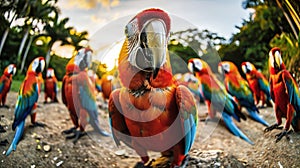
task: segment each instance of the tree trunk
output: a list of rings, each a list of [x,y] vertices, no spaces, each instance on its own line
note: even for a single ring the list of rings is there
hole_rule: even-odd
[[[8,32],[9,34],[10,27],[7,27],[2,37],[1,43],[0,46],[0,55],[1,57],[2,50],[4,46],[4,44],[7,38]]]
[[[50,59],[51,47],[52,49],[53,42],[49,42],[49,48],[47,52],[45,60],[46,62],[46,68],[44,69],[47,69],[49,67]]]
[[[31,27],[28,27],[24,35],[21,43],[19,49],[17,57],[17,62],[20,62],[21,60],[21,55],[24,47],[29,34],[30,28]]]
[[[28,43],[24,54],[22,60],[20,72],[22,73],[24,68],[27,56],[30,48],[33,40],[34,38],[34,36],[30,36],[29,41]]]

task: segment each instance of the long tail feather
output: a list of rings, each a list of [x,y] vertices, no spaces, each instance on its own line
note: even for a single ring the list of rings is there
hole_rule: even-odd
[[[99,123],[97,119],[96,120],[91,118],[90,121],[91,126],[93,127],[95,131],[104,136],[113,136],[104,130],[102,128],[101,130]]]
[[[17,145],[19,142],[23,134],[24,130],[25,121],[22,121],[16,128],[16,132],[13,140],[10,146],[6,152],[6,156],[9,156],[11,152],[16,150],[17,146]]]
[[[251,118],[260,123],[268,127],[269,125],[269,123],[262,118],[257,112],[252,110],[248,108],[247,109],[247,110]]]
[[[222,113],[222,117],[225,123],[228,128],[234,135],[239,137],[247,142],[252,145],[254,145],[254,144],[240,129],[236,126],[232,120],[231,116],[224,112]]]

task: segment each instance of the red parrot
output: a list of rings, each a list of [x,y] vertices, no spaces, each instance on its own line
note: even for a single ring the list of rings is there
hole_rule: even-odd
[[[191,91],[198,102],[204,102],[203,96],[201,94],[201,89],[200,84],[197,78],[192,74],[188,72],[183,74],[179,73],[174,75],[174,77],[178,83],[187,87]]]
[[[58,88],[57,81],[56,76],[55,78],[55,73],[53,68],[48,68],[47,70],[45,83],[44,84],[45,99],[44,103],[47,103],[47,99],[50,98],[51,100],[51,102],[58,102],[57,95]]]
[[[66,134],[74,133],[74,135],[66,137],[68,139],[75,138],[73,141],[75,144],[79,138],[86,135],[85,130],[86,124],[90,123],[93,128],[100,134],[106,136],[110,135],[100,128],[98,118],[98,109],[96,103],[95,86],[91,80],[87,73],[87,69],[91,62],[92,50],[88,48],[81,48],[78,52],[68,63],[66,67],[66,74],[63,79],[62,92],[62,98],[63,102],[67,107],[70,113],[71,119],[74,125],[74,127],[68,130],[62,132]],[[81,130],[76,131],[78,127]]]
[[[121,141],[135,150],[142,160],[138,165],[144,165],[150,160],[147,151],[153,151],[160,152],[164,155],[172,156],[172,167],[183,165],[187,162],[184,161],[194,141],[195,137],[198,120],[197,109],[193,96],[189,89],[182,85],[177,85],[172,75],[167,46],[170,30],[170,19],[167,13],[159,9],[150,8],[143,11],[136,15],[126,26],[125,31],[126,37],[119,55],[119,77],[122,84],[122,88],[114,90],[110,95],[109,106],[110,121],[113,137],[118,146]]]
[[[6,104],[5,106],[7,94],[9,92],[12,82],[12,77],[16,72],[16,66],[13,64],[11,64],[7,66],[4,71],[3,74],[0,79],[0,107],[8,107]]]
[[[268,81],[264,75],[256,69],[254,65],[252,63],[248,62],[243,62],[241,65],[242,69],[246,76],[246,78],[249,84],[250,88],[253,92],[255,103],[258,107],[262,107],[266,104],[266,98],[269,104],[270,103],[272,105],[274,104],[271,97],[270,92],[270,86]]]
[[[208,108],[209,119],[215,119],[217,111],[222,113],[222,118],[227,127],[234,135],[239,137],[243,139],[248,143],[253,144],[253,143],[235,124],[232,120],[233,118],[240,122],[240,118],[246,120],[246,118],[239,108],[233,97],[226,91],[225,87],[217,78],[213,73],[209,65],[205,61],[198,58],[193,58],[188,61],[188,68],[199,80],[201,89],[200,89]]]
[[[266,126],[270,125],[258,114],[259,112],[258,108],[255,105],[254,98],[251,90],[248,83],[240,74],[236,65],[233,63],[229,61],[224,61],[219,63],[218,68],[220,73],[221,73],[225,72],[225,79],[224,81],[227,92],[236,98],[240,106],[244,107],[248,110],[247,111],[251,118],[260,123]]]
[[[31,117],[31,123],[35,126],[45,126],[45,124],[40,123],[36,121],[36,114],[33,110],[37,107],[37,103],[40,91],[40,86],[39,81],[40,83],[39,75],[43,70],[45,66],[45,61],[43,57],[36,57],[31,63],[27,71],[27,74],[23,82],[20,87],[14,113],[15,117],[14,116],[14,121],[12,125],[12,129],[15,130],[15,135],[13,140],[9,148],[6,153],[7,157],[13,150],[16,150],[17,145],[21,138],[23,134],[25,124],[25,120],[28,115],[32,116]]]
[[[265,129],[266,132],[270,131],[276,128],[279,128],[282,123],[282,118],[287,118],[282,132],[276,135],[276,142],[280,141],[284,135],[288,138],[290,126],[292,125],[294,131],[299,132],[300,130],[300,95],[297,83],[291,75],[288,70],[286,70],[284,62],[282,60],[280,48],[275,47],[270,50],[269,55],[269,60],[270,82],[271,96],[275,103],[275,111],[276,123]]]
[[[114,89],[113,87],[113,83],[112,82],[115,77],[111,75],[106,74],[102,76],[101,79],[101,86],[103,99],[104,101],[108,100],[111,93]]]

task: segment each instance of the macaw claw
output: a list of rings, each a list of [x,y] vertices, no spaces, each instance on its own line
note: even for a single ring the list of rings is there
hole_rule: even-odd
[[[83,136],[87,135],[87,133],[85,132],[74,130],[73,133],[75,134],[66,137],[66,139],[73,139],[74,137],[73,143],[76,144],[79,139]]]
[[[278,125],[277,123],[276,123],[272,125],[266,128],[265,128],[264,132],[269,132],[273,130],[274,129],[282,129],[283,127]]]
[[[62,131],[62,134],[70,134],[75,132],[76,131],[76,127],[72,127],[72,128]]]
[[[5,145],[9,144],[8,140],[4,139],[6,140],[0,141],[0,146],[7,146]]]
[[[3,108],[9,109],[11,107],[7,105],[3,105],[1,106],[0,107]]]
[[[36,122],[32,124],[32,127],[45,127],[47,125],[45,124],[40,122]]]
[[[286,140],[290,140],[289,134],[293,131],[292,130],[288,131],[284,130],[282,132],[275,135],[276,139],[275,143],[276,141],[276,143],[280,141],[283,137],[284,136],[288,139]]]

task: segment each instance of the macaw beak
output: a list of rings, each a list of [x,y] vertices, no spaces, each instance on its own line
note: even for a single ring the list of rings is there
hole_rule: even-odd
[[[13,71],[10,73],[13,75],[15,75],[16,71],[16,67],[14,65]]]
[[[39,62],[38,67],[36,69],[36,73],[39,73],[43,71],[45,66],[45,60],[44,59],[40,59]]]
[[[274,55],[273,59],[274,57],[274,68],[276,69],[280,69],[282,61],[281,58],[280,52],[279,51],[275,51]]]
[[[194,74],[195,73],[194,70],[194,66],[193,62],[189,62],[188,65],[188,70],[192,73]]]
[[[84,54],[82,57],[82,58],[79,63],[79,67],[82,71],[83,70],[88,67],[89,67],[92,61],[92,51],[87,49],[85,51],[78,53],[80,54]]]
[[[152,20],[145,24],[145,26],[140,35],[140,45],[142,53],[144,58],[140,61],[145,61],[145,62],[140,64],[140,68],[143,69],[151,69],[153,77],[154,80],[157,76],[161,66],[166,62],[167,42],[166,27],[164,23],[160,20]],[[143,66],[147,61],[149,64],[144,67]]]

